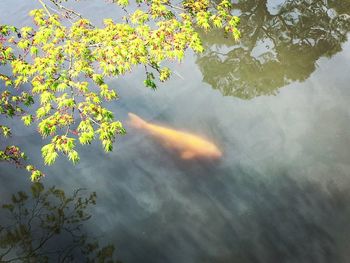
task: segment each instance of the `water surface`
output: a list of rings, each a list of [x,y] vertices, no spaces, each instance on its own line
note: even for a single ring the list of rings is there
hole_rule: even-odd
[[[113,153],[105,154],[98,143],[80,149],[82,161],[74,167],[62,157],[54,166],[45,169],[48,175],[43,181],[46,186],[55,185],[69,192],[79,187],[97,192],[97,203],[92,212],[93,216],[88,225],[89,232],[115,244],[118,256],[124,262],[233,262],[241,263],[272,262],[304,263],[317,262],[347,263],[348,259],[350,210],[349,200],[350,172],[350,94],[349,89],[350,43],[346,40],[349,28],[350,2],[342,1],[260,1],[246,0],[236,5],[241,18],[242,41],[238,43],[231,42],[220,31],[203,35],[204,53],[196,56],[190,52],[183,63],[171,65],[177,74],[155,92],[143,87],[144,72],[138,70],[122,78],[110,80],[110,85],[115,86],[121,99],[111,106],[117,118],[125,122],[128,112],[134,112],[145,119],[206,136],[217,143],[224,152],[222,160],[217,163],[180,160],[175,154],[164,149],[147,135],[128,127],[128,134],[118,139]],[[3,164],[1,168],[2,182],[0,192],[5,200],[16,189],[29,188],[26,173]],[[26,129],[18,122],[14,122],[19,134],[13,140],[29,152],[34,163],[43,164],[40,155],[41,139],[33,129]],[[27,11],[36,5],[29,2],[5,0],[0,3],[0,10],[7,10],[0,20],[20,25],[28,21]],[[117,9],[94,1],[73,4],[81,7],[81,12],[98,22],[105,16],[118,17]]]

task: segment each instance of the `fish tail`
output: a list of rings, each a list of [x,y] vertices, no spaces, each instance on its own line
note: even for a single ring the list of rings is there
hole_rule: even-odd
[[[128,113],[128,115],[130,119],[129,123],[132,124],[130,125],[136,128],[144,128],[147,124],[148,123],[135,114],[131,113]]]

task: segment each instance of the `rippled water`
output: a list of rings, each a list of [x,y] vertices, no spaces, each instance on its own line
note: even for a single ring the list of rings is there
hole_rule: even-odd
[[[263,1],[245,0],[236,5],[241,18],[242,41],[234,44],[218,31],[203,36],[206,51],[199,55],[188,53],[184,63],[171,65],[176,74],[155,92],[143,87],[143,72],[137,70],[132,74],[109,82],[117,89],[121,99],[111,106],[117,117],[125,123],[128,112],[134,112],[147,120],[204,135],[217,143],[225,154],[219,163],[210,163],[181,160],[173,153],[164,149],[150,137],[127,126],[128,134],[117,141],[115,152],[106,155],[99,144],[81,148],[81,162],[74,167],[62,157],[54,166],[45,169],[48,175],[43,182],[46,186],[56,185],[69,193],[80,186],[97,192],[98,198],[86,230],[116,245],[118,258],[125,262],[223,262],[252,263],[291,262],[295,263],[326,262],[348,262],[348,248],[350,244],[350,191],[350,92],[349,87],[350,45],[346,37],[350,27],[350,1]],[[1,21],[22,24],[28,21],[27,11],[36,6],[30,1],[4,0],[0,3]],[[2,181],[0,188],[2,199],[7,199],[12,192],[18,189],[27,189],[29,184],[24,172],[3,164],[1,168]],[[40,150],[42,142],[34,130],[24,129],[21,123],[14,122],[20,135],[12,139],[29,152],[34,163],[41,164]],[[106,16],[118,17],[116,10],[96,0],[77,4],[86,15],[97,21]]]

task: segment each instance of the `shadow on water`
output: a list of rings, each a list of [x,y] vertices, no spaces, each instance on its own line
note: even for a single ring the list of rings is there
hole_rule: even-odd
[[[91,216],[89,212],[91,206],[96,205],[96,193],[92,193],[88,195],[83,194],[81,189],[76,190],[73,194],[69,196],[62,190],[53,187],[45,189],[43,185],[39,183],[35,183],[30,187],[29,192],[19,191],[11,196],[6,204],[2,203],[0,210],[0,262],[114,262],[118,262],[114,260],[114,248],[111,244],[101,248],[97,239],[91,238],[85,228],[85,222],[89,220]],[[2,197],[2,202],[7,198]]]
[[[166,170],[169,164],[160,172],[154,169],[150,170],[141,163],[126,164],[130,169],[125,176],[117,176],[118,180],[103,187],[105,194],[101,192],[101,205],[92,214],[96,224],[102,226],[107,223],[108,232],[104,236],[104,241],[113,243],[118,249],[118,257],[125,262],[168,262],[271,263],[277,262],[300,263],[347,263],[350,228],[350,194],[347,188],[341,190],[334,184],[325,185],[306,179],[294,178],[282,170],[271,176],[261,174],[256,171],[238,166],[211,164],[192,161],[185,163],[179,161],[172,164],[177,167],[178,173],[167,174]],[[68,197],[62,190],[54,188],[46,189],[36,183],[28,193],[21,192],[12,197],[0,211],[0,261],[5,262],[11,258],[22,257],[30,262],[45,262],[46,257],[53,262],[86,262],[86,256],[96,260],[100,257],[111,255],[111,247],[101,248],[92,251],[88,250],[90,232],[95,233],[93,225],[86,224],[91,215],[89,211],[95,203],[96,196],[92,194],[87,196],[78,191]],[[66,260],[52,261],[52,259],[63,259],[66,255]],[[150,194],[154,195],[155,202],[150,199]],[[142,189],[137,189],[136,185],[142,185]],[[102,214],[95,213],[102,208]],[[142,190],[147,188],[147,194]]]
[[[317,67],[317,60],[322,57],[330,57],[342,50],[341,46],[347,39],[347,34],[350,29],[350,2],[337,0],[331,1],[314,1],[292,0],[282,1],[282,4],[273,6],[274,1],[260,0],[242,0],[234,5],[238,12],[241,22],[239,27],[242,37],[239,43],[235,43],[224,36],[222,32],[214,31],[203,36],[203,43],[206,51],[198,56],[197,63],[203,75],[203,80],[226,96],[233,96],[243,99],[250,99],[258,96],[276,94],[278,89],[295,81],[305,81]]]
[[[117,233],[115,243],[121,248],[122,258],[125,262],[215,262],[260,263],[283,262],[308,263],[312,262],[327,263],[348,262],[346,257],[350,227],[348,221],[350,214],[350,195],[348,190],[339,190],[335,184],[324,185],[305,179],[296,180],[283,171],[277,176],[267,176],[250,170],[228,167],[193,162],[185,164],[176,164],[180,172],[171,174],[175,183],[170,188],[163,186],[168,195],[163,195],[162,190],[154,188],[158,181],[153,179],[149,186],[155,193],[158,204],[152,212],[141,212],[143,218],[140,218],[140,210],[147,210],[148,206],[135,200],[139,194],[130,195],[123,187],[114,190],[124,197],[121,201],[114,201],[113,208],[127,214],[127,221],[123,221],[121,225],[114,225],[113,232]],[[137,163],[134,168],[142,172],[145,178],[155,179],[153,173]]]

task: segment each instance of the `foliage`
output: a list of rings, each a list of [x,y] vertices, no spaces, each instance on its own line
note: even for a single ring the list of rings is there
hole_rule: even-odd
[[[6,225],[0,225],[0,262],[49,262],[50,258],[54,258],[56,262],[76,262],[83,259],[84,262],[117,262],[113,259],[114,248],[111,244],[104,247],[100,247],[97,241],[89,237],[83,230],[83,223],[91,218],[88,208],[96,204],[96,193],[92,193],[87,196],[83,195],[80,190],[75,191],[71,196],[67,196],[64,191],[53,187],[45,189],[43,185],[39,183],[34,183],[29,194],[25,192],[21,191],[16,194],[12,195],[11,202],[2,205],[0,215],[2,224],[7,221],[10,222]]]
[[[232,4],[227,0],[222,0],[219,4],[205,0],[196,1],[186,0],[176,7],[168,0],[137,0],[138,9],[130,11],[128,0],[114,1],[126,12],[121,22],[116,22],[111,19],[104,19],[102,28],[96,26],[76,12],[63,6],[62,1],[50,0],[46,3],[39,1],[44,8],[31,11],[34,25],[18,29],[7,25],[0,25],[1,39],[0,46],[1,64],[11,66],[11,75],[2,74],[1,78],[5,85],[1,113],[6,117],[20,116],[26,126],[35,122],[42,137],[49,137],[51,141],[41,149],[45,164],[52,165],[60,153],[64,154],[74,163],[80,160],[76,147],[77,143],[84,145],[89,144],[96,138],[100,140],[106,152],[112,151],[116,135],[126,134],[122,124],[114,119],[114,115],[104,103],[118,99],[117,91],[106,83],[106,78],[121,76],[141,65],[145,68],[146,79],[143,84],[152,89],[156,89],[156,77],[162,82],[167,80],[171,74],[171,70],[160,63],[166,60],[182,60],[188,48],[201,53],[203,49],[197,28],[207,31],[213,28],[221,28],[235,39],[239,38],[237,27],[239,19],[231,14]],[[38,179],[43,175],[33,167],[32,181]],[[22,104],[26,106],[34,105],[35,112],[30,112],[23,109]],[[11,157],[5,149],[1,156],[1,160],[6,160]],[[12,91],[23,92],[18,96],[12,96]],[[4,133],[9,133],[9,128],[5,127]],[[25,92],[27,85],[29,90]]]

